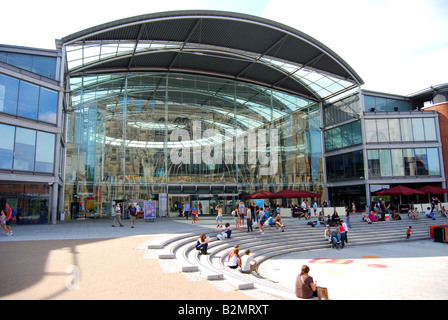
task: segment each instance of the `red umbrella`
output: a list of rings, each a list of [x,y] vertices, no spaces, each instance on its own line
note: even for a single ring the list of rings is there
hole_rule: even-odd
[[[427,186],[420,188],[416,189],[423,192],[426,194],[437,194],[448,193],[448,189],[440,188],[441,187],[431,186],[427,185]]]
[[[378,195],[407,195],[420,194],[424,194],[424,192],[406,187],[402,186],[399,186],[388,189],[387,189],[377,192]]]
[[[287,189],[278,192],[271,195],[271,198],[301,198],[312,197],[312,195],[319,196],[310,192],[304,191],[296,191]]]
[[[420,194],[424,194],[424,192],[406,187],[402,186],[398,186],[388,189],[387,189],[377,192],[377,195],[399,195],[400,197],[400,205],[401,203],[401,195],[407,195]]]
[[[261,199],[270,198],[273,193],[266,191],[261,191],[245,196],[245,199]]]

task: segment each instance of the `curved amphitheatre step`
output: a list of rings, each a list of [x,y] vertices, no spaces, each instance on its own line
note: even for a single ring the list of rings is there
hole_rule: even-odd
[[[216,240],[217,231],[207,233],[211,240],[208,251],[210,255],[200,255],[195,248],[196,241],[201,233],[176,236],[161,243],[148,245],[148,249],[164,249],[159,252],[159,259],[176,259],[176,263],[181,267],[182,272],[200,272],[208,280],[224,279],[236,288],[240,290],[258,288],[275,295],[289,299],[296,299],[294,293],[284,288],[280,288],[268,279],[246,274],[226,267],[226,261],[229,253],[233,248],[235,244],[239,244],[241,252],[248,247],[259,264],[273,257],[296,252],[330,248],[331,246],[323,237],[325,226],[312,227],[303,223],[292,222],[285,227],[285,233],[274,228],[265,226],[265,234],[261,235],[257,229],[249,233],[245,231],[232,231],[232,239]],[[427,219],[413,220],[404,218],[403,220],[397,221],[378,222],[371,224],[359,221],[354,221],[348,235],[349,246],[355,246],[404,241],[410,241],[405,239],[405,233],[409,225],[413,226],[411,241],[429,239],[429,225],[441,224],[440,221],[434,221]]]

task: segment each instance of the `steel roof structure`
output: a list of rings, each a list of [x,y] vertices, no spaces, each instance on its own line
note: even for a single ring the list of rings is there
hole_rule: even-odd
[[[257,84],[297,95],[313,101],[319,102],[361,85],[363,81],[351,67],[333,51],[313,38],[293,28],[267,19],[239,13],[201,10],[202,11],[174,11],[143,15],[110,22],[75,33],[61,39],[63,49],[66,54],[68,76],[73,77],[84,75],[101,75],[119,72],[161,72],[184,73],[213,76]]]

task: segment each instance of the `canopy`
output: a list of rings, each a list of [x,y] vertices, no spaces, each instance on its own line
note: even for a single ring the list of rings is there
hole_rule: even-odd
[[[440,188],[441,187],[431,186],[427,185],[427,186],[420,188],[416,189],[423,192],[426,194],[437,194],[448,193],[448,189]]]
[[[243,198],[247,199],[260,199],[271,198],[271,196],[273,193],[266,191],[261,191],[251,194],[248,195]]]
[[[407,195],[420,194],[424,194],[424,192],[406,187],[402,186],[399,186],[388,189],[387,189],[377,192],[377,195]]]

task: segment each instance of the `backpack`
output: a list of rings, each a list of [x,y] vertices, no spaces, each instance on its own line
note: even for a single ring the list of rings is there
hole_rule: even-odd
[[[11,217],[15,217],[16,213],[14,209],[11,207],[12,212],[11,213]]]

